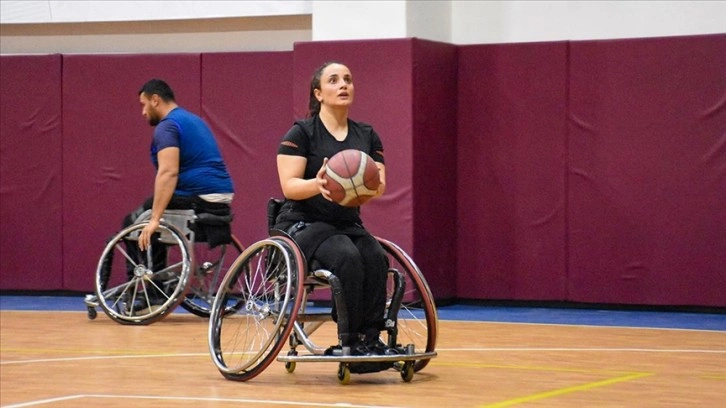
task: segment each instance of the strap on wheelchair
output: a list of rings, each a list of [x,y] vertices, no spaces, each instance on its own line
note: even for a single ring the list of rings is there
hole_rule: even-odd
[[[233,218],[233,214],[225,215],[217,215],[209,213],[203,212],[205,213],[198,213],[196,216],[196,222],[200,224],[218,226],[228,225],[232,222]]]

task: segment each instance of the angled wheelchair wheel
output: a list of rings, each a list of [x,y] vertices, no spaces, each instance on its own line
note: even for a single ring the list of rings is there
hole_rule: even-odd
[[[216,295],[222,280],[232,264],[242,252],[243,247],[237,238],[233,235],[230,244],[223,244],[212,248],[205,242],[194,242],[194,250],[195,266],[189,284],[189,289],[181,305],[186,310],[200,317],[208,318]],[[224,313],[232,313],[242,304],[229,304]]]
[[[247,381],[258,375],[275,360],[282,347],[287,343],[302,299],[305,269],[304,258],[294,242],[285,237],[272,237],[255,243],[244,250],[233,264],[223,280],[214,301],[209,322],[209,350],[215,364],[225,378],[238,381]],[[230,305],[241,305],[235,313],[227,314]]]
[[[131,325],[145,325],[164,319],[183,300],[193,262],[193,255],[190,251],[189,242],[178,229],[171,225],[162,222],[157,231],[152,237],[152,247],[145,251],[139,251],[137,245],[139,233],[149,222],[142,222],[128,227],[116,234],[106,246],[98,263],[95,282],[95,293],[98,304],[110,318],[119,323]]]
[[[433,296],[428,285],[425,280],[423,275],[415,263],[402,249],[395,244],[382,238],[377,238],[387,254],[389,263],[389,274],[387,286],[387,316],[390,310],[397,279],[394,271],[398,271],[403,277],[405,288],[400,307],[396,316],[397,335],[396,342],[404,348],[412,344],[417,352],[431,352],[435,351],[438,327],[438,318]],[[430,359],[421,359],[413,362],[413,371],[418,372],[429,363]]]

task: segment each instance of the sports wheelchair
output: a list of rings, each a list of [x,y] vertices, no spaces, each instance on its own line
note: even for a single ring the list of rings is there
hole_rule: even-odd
[[[350,347],[341,347],[341,353],[326,356],[326,346],[319,346],[310,337],[323,323],[333,321],[330,307],[314,305],[309,297],[315,290],[330,289],[337,307],[337,319],[339,326],[347,317],[339,282],[331,272],[308,264],[297,244],[283,232],[271,229],[282,201],[272,198],[268,204],[268,223],[270,227],[270,236],[249,246],[233,263],[221,283],[212,306],[208,337],[210,353],[214,363],[223,376],[229,380],[246,381],[256,377],[274,361],[284,362],[287,372],[292,373],[298,362],[338,362],[337,378],[341,384],[349,384],[351,373],[373,372],[394,369],[400,372],[402,380],[410,383],[415,372],[422,370],[437,354],[435,350],[438,322],[437,313],[432,294],[421,272],[411,258],[398,246],[382,238],[376,238],[387,254],[389,267],[385,324],[381,340],[399,352],[395,355],[367,356],[351,355]],[[286,355],[279,354],[287,342],[290,348]]]
[[[165,210],[156,233],[152,235],[152,247],[144,251],[129,251],[129,245],[137,245],[139,235],[150,219],[151,211],[146,211],[139,216],[132,225],[117,233],[105,246],[96,269],[94,294],[86,295],[85,300],[89,319],[94,320],[97,315],[96,307],[100,307],[112,320],[124,325],[147,325],[165,318],[179,305],[195,315],[206,318],[210,315],[212,304],[221,280],[234,260],[242,253],[243,247],[233,233],[229,242],[210,247],[203,232],[203,226],[226,226],[231,222],[232,216],[223,216],[197,212],[191,210]]]

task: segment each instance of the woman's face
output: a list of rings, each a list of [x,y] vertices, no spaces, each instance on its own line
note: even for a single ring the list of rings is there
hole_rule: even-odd
[[[350,71],[346,66],[339,64],[331,64],[323,70],[320,80],[320,89],[315,89],[315,95],[322,107],[347,107],[352,104],[354,97],[354,87]]]

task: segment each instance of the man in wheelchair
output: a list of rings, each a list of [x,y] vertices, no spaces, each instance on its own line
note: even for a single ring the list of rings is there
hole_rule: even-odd
[[[339,344],[328,349],[325,354],[334,355],[341,353],[342,347],[350,347],[352,355],[386,355],[400,353],[380,340],[380,333],[383,328],[386,294],[387,264],[385,252],[377,241],[362,225],[359,207],[344,207],[332,201],[323,176],[327,159],[339,151],[347,149],[358,149],[372,157],[379,169],[380,185],[375,197],[382,195],[385,188],[385,170],[382,144],[376,132],[369,126],[348,119],[348,109],[353,100],[354,90],[351,73],[346,66],[338,63],[326,63],[314,73],[310,90],[310,117],[294,124],[286,134],[278,148],[277,161],[278,175],[285,200],[275,221],[275,229],[284,231],[294,239],[310,264],[316,264],[333,273],[341,283],[348,320],[348,327],[338,327]],[[377,363],[376,367],[351,366],[351,371],[373,371],[390,367],[377,367],[383,363]],[[333,317],[337,320],[336,306],[333,301]]]
[[[197,213],[210,213],[215,215],[231,217],[230,204],[234,195],[234,186],[212,131],[200,117],[177,105],[173,91],[167,83],[158,79],[152,79],[143,85],[139,92],[139,101],[142,107],[142,114],[154,129],[150,151],[152,163],[156,169],[153,195],[144,201],[142,205],[124,218],[122,228],[132,225],[144,211],[151,210],[149,223],[140,233],[137,244],[129,241],[127,248],[130,257],[138,260],[142,252],[154,246],[153,250],[155,266],[162,266],[166,256],[164,244],[153,243],[152,236],[157,230],[165,209],[193,209]],[[231,241],[230,224],[219,225],[203,224],[196,232],[198,240],[206,240],[211,247]],[[163,303],[163,295],[152,287],[150,297],[153,303]],[[128,271],[129,280],[133,275],[133,266],[129,264]]]

